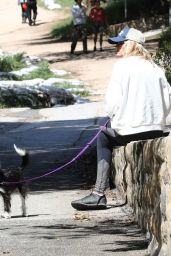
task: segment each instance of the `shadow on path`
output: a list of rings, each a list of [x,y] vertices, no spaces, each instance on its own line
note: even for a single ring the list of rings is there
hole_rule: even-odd
[[[28,123],[1,123],[5,130],[4,134],[0,134],[0,142],[1,146],[0,151],[0,158],[3,168],[14,166],[19,166],[21,159],[14,151],[13,144],[15,144],[19,147],[27,149],[30,154],[30,164],[24,171],[25,179],[40,176],[61,166],[73,159],[98,131],[98,126],[94,123],[93,125],[94,119],[85,119],[81,120],[51,121]],[[69,190],[88,187],[92,186],[94,184],[96,173],[96,141],[93,144],[80,159],[70,165],[66,168],[49,176],[37,180],[30,184],[31,190]]]
[[[22,241],[22,239],[27,239],[28,243],[32,244],[36,242],[39,248],[40,241],[43,241],[43,247],[47,246],[48,244],[57,243],[58,248],[64,249],[64,243],[67,249],[68,245],[71,251],[71,255],[74,255],[73,251],[75,251],[75,255],[79,255],[80,250],[84,251],[83,255],[87,255],[91,252],[93,253],[88,255],[103,255],[98,253],[104,253],[104,255],[108,255],[105,253],[123,252],[123,255],[138,255],[138,252],[145,256],[145,251],[148,245],[148,241],[142,233],[135,222],[127,219],[123,219],[122,221],[118,219],[111,220],[101,221],[96,222],[88,221],[76,221],[66,220],[65,223],[60,221],[57,223],[52,222],[36,223],[33,221],[31,226],[25,223],[15,224],[11,231],[6,228],[2,227],[3,232],[10,232],[10,236],[18,241]],[[131,254],[132,250],[136,254]],[[58,255],[64,255],[64,251],[63,253]],[[144,254],[141,253],[144,251]],[[73,244],[74,246],[70,245]]]

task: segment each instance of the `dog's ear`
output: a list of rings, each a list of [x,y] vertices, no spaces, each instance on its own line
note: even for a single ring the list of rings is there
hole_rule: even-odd
[[[19,154],[21,156],[25,156],[26,154],[26,150],[24,149],[22,149],[18,147],[14,144],[14,148],[18,155]]]

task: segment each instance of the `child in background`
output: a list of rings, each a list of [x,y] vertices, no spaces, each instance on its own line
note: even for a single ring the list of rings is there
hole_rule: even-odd
[[[18,4],[21,5],[22,19],[22,23],[26,23],[26,20],[28,16],[27,10],[28,12],[28,7],[27,0],[18,0]]]
[[[98,34],[99,32],[100,38],[100,51],[103,51],[102,45],[103,43],[103,35],[105,31],[107,24],[107,20],[104,9],[100,6],[100,1],[98,0],[94,0],[93,3],[94,3],[93,7],[90,12],[89,17],[92,22],[93,26],[94,40],[94,51],[96,51],[96,46]]]

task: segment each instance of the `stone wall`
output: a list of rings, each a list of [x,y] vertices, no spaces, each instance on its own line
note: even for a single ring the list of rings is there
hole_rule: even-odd
[[[140,30],[143,32],[144,32],[155,29],[159,29],[159,28],[163,29],[169,25],[169,15],[156,15],[152,17],[141,18],[136,20],[130,20],[122,23],[111,25],[110,26],[109,30],[112,35],[114,35],[118,34],[121,30],[123,28],[126,26],[127,26],[139,29]]]
[[[149,235],[150,241],[148,249],[150,255],[171,256],[171,180],[171,135],[169,137],[146,141],[137,142],[133,142],[124,147],[116,149],[113,154],[114,174],[116,187],[127,200],[127,202],[134,210],[137,221],[141,228]]]

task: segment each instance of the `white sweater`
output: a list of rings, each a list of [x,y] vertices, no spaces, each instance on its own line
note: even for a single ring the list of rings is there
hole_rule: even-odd
[[[87,19],[85,6],[77,4],[78,3],[75,3],[72,8],[72,12],[73,20],[74,25],[81,25],[86,24],[86,21]]]
[[[130,56],[132,57],[123,58],[117,62],[114,66],[105,99],[105,108],[108,115],[111,119],[111,127],[117,131],[121,135],[131,134],[153,130],[164,130],[166,122],[166,118],[171,108],[171,95],[170,86],[166,79],[164,72],[160,67],[138,56]]]

